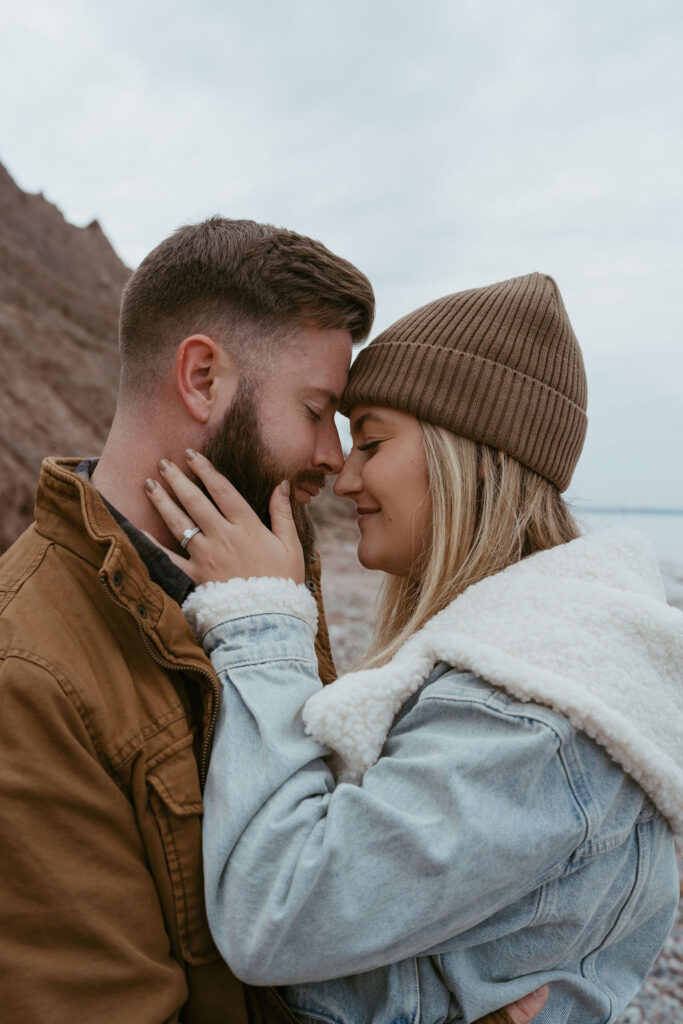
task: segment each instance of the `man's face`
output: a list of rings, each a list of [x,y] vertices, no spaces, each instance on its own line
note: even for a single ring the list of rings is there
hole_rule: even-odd
[[[326,475],[340,472],[343,462],[343,454],[333,417],[347,381],[351,352],[351,337],[347,331],[310,328],[302,331],[275,356],[263,372],[241,377],[237,392],[222,422],[203,446],[203,452],[236,487],[266,524],[270,525],[268,507],[272,491],[281,480],[288,479],[292,485],[292,504],[299,532],[307,555],[313,545],[312,525],[303,508],[324,484]]]

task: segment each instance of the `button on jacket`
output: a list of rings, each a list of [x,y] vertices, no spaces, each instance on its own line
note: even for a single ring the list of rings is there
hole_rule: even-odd
[[[198,646],[177,603],[152,581],[129,539],[115,523],[96,491],[73,472],[79,460],[45,460],[36,499],[36,521],[0,560],[0,860],[0,1017],[22,1024],[115,1024],[151,1024],[181,1020],[193,1024],[236,1024],[279,1016],[273,1002],[243,988],[217,954],[206,922],[201,854],[202,789],[219,702],[218,682],[208,658]],[[331,662],[324,624],[318,640],[321,670],[329,675]]]
[[[36,521],[0,560],[0,920],[0,1018],[20,1024],[271,1024],[293,1020],[275,991],[242,985],[219,956],[209,933],[204,904],[201,840],[202,790],[219,703],[219,683],[209,660],[197,644],[177,603],[153,582],[126,534],[116,524],[96,491],[75,472],[80,459],[47,459],[44,463],[36,500]],[[319,676],[327,683],[335,678],[320,589],[320,562],[309,567],[318,614],[314,652]],[[481,1024],[505,1024],[510,1020],[503,1011],[487,1017]]]

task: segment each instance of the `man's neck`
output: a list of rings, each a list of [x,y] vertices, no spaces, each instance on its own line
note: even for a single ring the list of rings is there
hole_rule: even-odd
[[[139,440],[133,431],[119,429],[114,425],[91,479],[93,486],[127,519],[140,530],[147,533],[164,546],[179,551],[179,546],[166,525],[157,514],[147,497],[144,488],[144,482],[149,477],[159,481],[158,460],[163,457],[178,459],[178,454],[170,450],[159,451],[152,437],[141,436]]]

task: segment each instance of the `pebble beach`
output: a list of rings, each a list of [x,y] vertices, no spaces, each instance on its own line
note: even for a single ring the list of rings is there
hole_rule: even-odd
[[[331,514],[319,531],[319,545],[323,569],[323,590],[333,652],[339,673],[350,670],[370,641],[380,575],[370,572],[359,565],[355,556],[358,533],[355,520],[345,515]],[[683,1024],[683,902],[680,902],[673,929],[642,989],[619,1019],[620,1024]],[[667,559],[661,564],[669,603],[683,609],[683,565]],[[679,874],[683,875],[683,844],[678,845]]]

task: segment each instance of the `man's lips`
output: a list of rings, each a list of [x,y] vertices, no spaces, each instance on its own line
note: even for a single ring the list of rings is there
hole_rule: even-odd
[[[308,503],[319,494],[319,487],[312,484],[296,484],[295,489],[297,500],[302,503]]]

